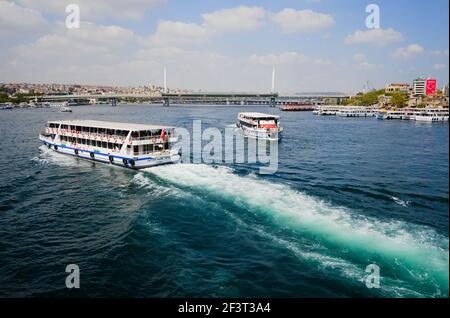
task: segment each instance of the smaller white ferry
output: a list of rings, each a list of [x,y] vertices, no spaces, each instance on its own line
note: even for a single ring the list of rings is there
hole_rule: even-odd
[[[174,127],[112,122],[85,120],[70,120],[68,121],[48,121],[44,130],[40,133],[39,138],[44,145],[57,152],[88,160],[134,169],[140,169],[165,164],[178,162],[180,157],[177,151],[171,148],[178,140]]]
[[[274,115],[255,112],[243,112],[238,114],[237,123],[236,125],[238,129],[240,129],[244,136],[250,138],[262,139],[271,140],[281,140],[281,134],[283,129],[280,125],[280,116]]]

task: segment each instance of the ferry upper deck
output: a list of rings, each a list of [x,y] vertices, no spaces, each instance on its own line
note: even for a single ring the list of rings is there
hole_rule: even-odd
[[[156,125],[142,124],[126,123],[116,122],[98,121],[94,120],[64,120],[62,121],[48,121],[48,124],[68,126],[72,129],[76,129],[78,127],[84,127],[101,129],[129,131],[150,131],[168,129],[175,129],[175,127],[169,126]]]
[[[248,119],[253,119],[257,120],[262,119],[260,120],[269,119],[278,119],[281,117],[277,115],[268,114],[257,112],[241,112],[240,114],[239,112],[239,117],[245,118]]]

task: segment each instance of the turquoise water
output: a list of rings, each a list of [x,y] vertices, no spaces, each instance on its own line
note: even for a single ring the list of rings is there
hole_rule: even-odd
[[[448,251],[448,124],[422,124],[406,121],[382,121],[370,118],[358,119],[314,116],[310,113],[294,112],[284,113],[275,109],[260,107],[244,107],[251,111],[262,111],[281,115],[285,133],[279,148],[279,169],[275,175],[258,175],[258,166],[250,164],[229,165],[183,164],[157,167],[138,172],[84,161],[54,153],[40,146],[37,136],[46,120],[71,118],[166,124],[192,129],[192,120],[201,118],[203,126],[223,128],[233,123],[241,107],[160,107],[142,106],[96,107],[73,107],[74,114],[61,113],[51,109],[2,111],[0,129],[2,155],[0,161],[0,296],[15,297],[47,296],[118,297],[193,297],[206,296],[231,297],[448,297],[449,256]],[[69,291],[65,286],[65,266],[74,263],[80,267],[81,289]],[[370,264],[379,265],[381,277],[379,290],[366,288],[366,267]]]

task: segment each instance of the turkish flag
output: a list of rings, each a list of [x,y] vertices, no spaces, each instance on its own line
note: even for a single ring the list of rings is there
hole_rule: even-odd
[[[436,80],[427,80],[426,83],[426,95],[435,95],[436,93]]]

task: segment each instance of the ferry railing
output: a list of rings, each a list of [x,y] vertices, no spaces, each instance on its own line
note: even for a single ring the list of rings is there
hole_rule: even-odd
[[[99,140],[100,141],[118,143],[124,143],[127,137],[122,136],[94,133],[65,129],[53,128],[47,127],[44,131],[48,133],[78,138]],[[143,141],[147,140],[155,142],[165,142],[177,136],[174,132],[170,134],[166,134],[164,138],[166,140],[162,140],[162,135],[156,135],[136,137],[130,137],[129,141]]]

